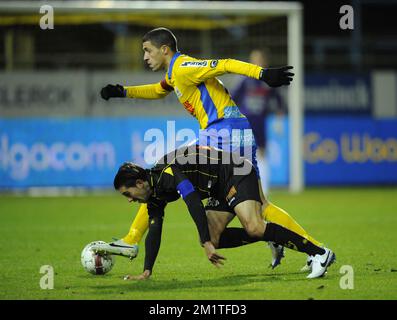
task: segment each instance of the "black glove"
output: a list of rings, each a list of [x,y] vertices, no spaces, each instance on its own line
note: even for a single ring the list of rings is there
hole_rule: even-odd
[[[118,97],[125,97],[126,95],[126,93],[124,87],[120,85],[119,84],[115,85],[108,84],[107,86],[102,88],[100,92],[102,98],[106,100],[109,100],[109,98]]]
[[[278,87],[284,85],[289,85],[290,83],[293,79],[294,74],[287,71],[293,68],[292,66],[282,66],[284,67],[276,68],[266,68],[262,69],[259,78],[261,80],[268,84],[271,87]]]

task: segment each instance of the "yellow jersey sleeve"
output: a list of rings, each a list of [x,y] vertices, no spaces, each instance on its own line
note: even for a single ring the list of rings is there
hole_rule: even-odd
[[[258,79],[262,68],[256,65],[249,63],[233,59],[207,60],[198,60],[191,58],[193,59],[183,61],[175,70],[179,77],[183,77],[184,80],[196,85],[206,81],[206,80],[228,73],[232,73],[242,75],[253,78]]]
[[[173,89],[164,78],[161,82],[153,84],[136,86],[128,86],[124,87],[126,91],[126,96],[130,98],[154,99],[162,98],[168,95]]]

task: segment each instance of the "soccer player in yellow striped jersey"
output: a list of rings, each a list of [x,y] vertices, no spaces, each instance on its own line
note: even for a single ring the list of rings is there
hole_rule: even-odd
[[[229,152],[236,152],[250,160],[259,174],[256,161],[256,143],[249,122],[240,111],[225,87],[216,77],[228,73],[238,74],[263,81],[272,87],[277,87],[290,84],[293,74],[289,70],[293,67],[288,66],[277,68],[265,68],[252,64],[233,59],[201,60],[193,58],[178,51],[176,38],[172,32],[165,28],[156,28],[146,34],[143,38],[144,61],[153,71],[166,70],[164,78],[157,83],[137,86],[108,85],[101,90],[101,97],[106,100],[116,97],[122,98],[161,99],[173,91],[180,102],[189,113],[197,119],[200,125],[198,144],[214,146]],[[276,222],[306,237],[310,237],[302,227],[298,224],[283,210],[268,202],[261,190],[261,195],[264,205],[264,217],[267,221]],[[146,205],[142,204],[128,234],[120,241],[120,245],[126,244],[130,245],[138,243],[148,228],[148,218]],[[282,248],[271,247],[273,254],[272,266],[274,267],[278,265],[283,254]],[[222,211],[216,207],[216,199],[212,199],[206,209],[213,211]]]
[[[216,77],[226,73],[233,73],[245,75],[255,78],[259,78],[261,68],[257,66],[231,59],[211,60],[199,60],[180,53],[176,52],[170,61],[168,69],[164,79],[160,83],[161,90],[157,84],[152,85],[153,92],[146,91],[148,88],[144,85],[145,93],[141,92],[142,87],[126,87],[126,95],[131,98],[140,97],[147,94],[160,97],[174,91],[180,102],[188,112],[198,120],[200,125],[200,129],[205,129],[224,118],[242,118],[246,119],[238,110],[237,106],[234,102],[224,86]],[[144,48],[148,51],[144,54],[148,56],[151,49],[147,43]]]

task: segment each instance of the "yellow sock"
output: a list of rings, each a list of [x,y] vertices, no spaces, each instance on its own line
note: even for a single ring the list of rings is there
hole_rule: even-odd
[[[267,208],[263,211],[262,215],[265,220],[269,222],[275,223],[298,234],[311,242],[317,246],[322,246],[322,244],[310,236],[287,212],[269,202]]]
[[[148,215],[147,204],[141,204],[141,205],[128,233],[123,239],[126,243],[130,244],[130,245],[139,243],[146,231],[147,231],[149,223],[149,219]]]

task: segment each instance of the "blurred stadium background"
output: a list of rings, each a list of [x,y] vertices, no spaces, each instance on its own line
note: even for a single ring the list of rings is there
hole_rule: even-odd
[[[233,58],[248,61],[250,51],[258,47],[268,49],[271,66],[289,64],[288,18],[284,15],[234,15],[229,13],[176,15],[154,10],[144,15],[130,11],[126,13],[111,9],[126,1],[0,1],[0,217],[4,252],[1,268],[0,283],[4,286],[0,298],[97,298],[99,293],[108,298],[120,298],[120,289],[112,284],[113,278],[104,280],[106,285],[98,280],[87,280],[79,263],[79,252],[87,243],[126,232],[136,208],[131,211],[120,197],[101,192],[111,190],[114,175],[121,163],[130,160],[148,166],[144,159],[145,148],[154,141],[143,141],[148,129],[159,129],[167,139],[174,140],[173,134],[185,128],[198,129],[198,124],[180,105],[173,94],[162,100],[102,100],[98,92],[107,83],[140,84],[159,82],[164,73],[154,73],[144,67],[141,43],[142,35],[154,27],[165,26],[173,30],[179,41],[179,50],[196,58]],[[274,2],[276,6],[295,5],[301,8],[303,33],[302,50],[302,113],[294,116],[303,121],[297,144],[298,152],[291,153],[291,108],[299,103],[291,100],[290,88],[277,89],[290,107],[290,113],[281,118],[267,117],[268,161],[270,173],[270,195],[313,232],[330,242],[340,261],[353,265],[358,274],[356,298],[396,298],[395,273],[395,243],[397,179],[397,21],[394,16],[397,1],[352,0],[343,2],[333,1]],[[210,273],[205,260],[197,253],[193,261],[198,265],[194,278],[184,266],[192,257],[178,257],[177,243],[187,251],[198,243],[191,222],[186,215],[170,215],[169,233],[164,233],[170,240],[160,255],[163,271],[159,276],[162,282],[134,287],[129,298],[135,293],[144,299],[227,298],[240,299],[240,286],[246,285],[245,299],[290,298],[352,298],[339,288],[336,272],[324,280],[326,291],[313,282],[302,287],[302,276],[295,273],[304,262],[290,254],[280,276],[264,278],[257,276],[262,270],[233,265],[224,278],[215,279],[215,290],[201,291],[201,275],[212,281],[220,275]],[[40,265],[53,264],[60,275],[57,286],[62,292],[44,292],[38,288]],[[302,169],[302,185],[307,190],[294,197],[287,191],[291,181],[290,161],[295,159]],[[45,4],[53,5],[55,14],[54,29],[41,30],[39,7]],[[354,7],[354,30],[341,30],[339,21],[343,15],[338,12],[343,3]],[[231,90],[241,78],[235,76],[221,76],[222,80]],[[254,246],[236,252],[241,260],[250,261]],[[85,198],[40,198],[44,195],[79,195],[89,193]],[[188,2],[167,2],[168,6],[187,11]],[[121,265],[114,271],[119,278],[131,266]],[[181,227],[189,230],[182,244],[178,236]],[[21,259],[26,259],[26,247],[32,252],[28,263],[20,264]],[[285,294],[285,283],[279,283],[278,279],[287,279],[290,290]],[[183,203],[170,205],[179,212],[184,210]],[[178,287],[166,277],[181,278]],[[245,1],[232,1],[230,5],[250,4]],[[147,1],[140,4],[149,8],[156,2]],[[140,272],[141,265],[133,263],[134,272]],[[239,277],[249,271],[254,279]],[[57,7],[75,8],[57,13]],[[212,4],[192,1],[206,8]],[[90,193],[99,190],[103,198]],[[233,261],[234,250],[227,255]],[[111,8],[95,11],[93,8]]]
[[[39,8],[44,2],[2,1],[0,5],[0,66],[1,70],[0,87],[1,132],[0,143],[0,187],[2,191],[29,190],[38,187],[60,187],[105,188],[110,186],[114,172],[121,162],[128,159],[143,164],[143,152],[148,143],[144,141],[144,134],[150,127],[165,130],[167,120],[178,119],[176,131],[182,128],[198,128],[194,120],[181,108],[173,94],[163,100],[130,100],[104,102],[99,95],[100,88],[108,83],[141,84],[156,82],[162,77],[162,73],[153,73],[145,68],[142,57],[141,38],[144,33],[157,26],[166,26],[173,30],[178,38],[180,50],[195,57],[212,58],[235,58],[247,61],[251,50],[258,47],[266,48],[270,54],[270,64],[276,66],[288,63],[288,28],[286,16],[216,14],[212,15],[182,15],[164,14],[154,11],[148,15],[108,10],[97,12],[87,9],[76,9],[82,4],[88,7],[112,6],[110,1],[59,1],[75,9],[57,14],[57,2],[45,2],[54,5],[55,19],[54,29],[41,30]],[[272,117],[268,118],[268,148],[271,186],[288,186],[291,178],[289,160],[297,157],[303,168],[303,181],[306,186],[330,185],[395,184],[397,180],[397,108],[396,87],[397,45],[393,18],[390,14],[397,4],[389,1],[357,1],[350,2],[354,9],[354,30],[342,30],[338,24],[342,15],[336,2],[320,4],[302,1],[304,40],[302,44],[304,69],[304,120],[302,145],[303,160],[297,150],[291,157],[288,137],[289,123],[285,118],[285,126],[272,125]],[[221,78],[231,90],[240,78],[235,76],[225,76]],[[294,111],[295,104],[288,101],[287,88],[279,90]],[[378,22],[383,19],[389,23],[388,29]]]

